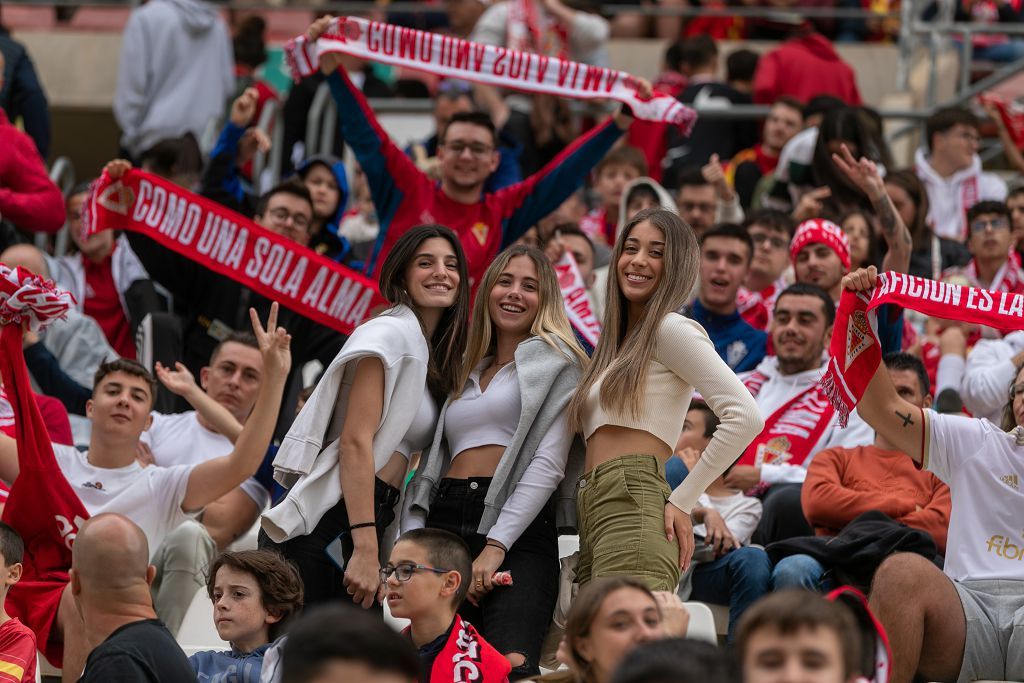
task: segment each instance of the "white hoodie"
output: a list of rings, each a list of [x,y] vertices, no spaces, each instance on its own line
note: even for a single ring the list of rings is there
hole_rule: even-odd
[[[761,479],[765,484],[790,483],[802,483],[806,477],[807,469],[816,454],[822,450],[834,447],[853,447],[873,444],[875,432],[853,411],[846,429],[840,428],[835,415],[808,457],[800,465],[782,464],[765,464],[761,466]],[[740,379],[744,380],[756,371],[767,377],[754,399],[765,421],[785,404],[819,381],[827,365],[827,357],[820,367],[791,375],[782,375],[779,370],[777,357],[769,356],[764,359],[753,372],[739,374]]]
[[[216,8],[201,0],[152,0],[132,12],[124,31],[113,111],[123,134],[120,143],[134,155],[138,155],[164,139],[178,137],[190,131],[200,140],[209,124],[222,116],[227,102],[234,92],[234,67],[231,41],[227,27]]]
[[[915,171],[926,188],[930,205],[928,219],[938,237],[964,242],[967,235],[965,198],[972,195],[974,199],[970,204],[985,200],[1005,201],[1007,194],[1007,186],[1003,180],[994,174],[982,172],[980,158],[975,154],[969,167],[956,172],[948,178],[941,177],[930,165],[925,148],[921,147],[915,152]]]

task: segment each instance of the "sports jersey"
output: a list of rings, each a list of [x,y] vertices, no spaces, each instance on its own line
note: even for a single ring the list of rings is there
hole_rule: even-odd
[[[987,420],[956,415],[947,415],[928,410],[926,414],[926,438],[923,467],[934,474],[949,486],[952,500],[944,570],[952,580],[1024,580],[1024,490],[1024,446],[1017,445],[1017,430],[1008,434]]]
[[[581,185],[586,176],[623,133],[611,120],[578,139],[541,170],[520,182],[493,193],[483,193],[475,204],[462,204],[445,194],[440,184],[419,170],[379,125],[366,100],[340,68],[327,81],[338,108],[339,129],[345,141],[352,149],[366,176],[380,224],[380,230],[373,253],[366,266],[367,273],[373,272],[405,231],[419,224],[438,223],[451,228],[459,237],[465,251],[471,285],[475,287],[497,253],[516,240],[539,220],[551,213]]]

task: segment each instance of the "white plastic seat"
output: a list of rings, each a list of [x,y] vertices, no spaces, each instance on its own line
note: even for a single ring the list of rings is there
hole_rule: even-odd
[[[714,615],[711,608],[705,603],[693,601],[689,601],[684,603],[689,615],[689,621],[686,635],[687,639],[701,640],[716,645],[718,641]]]
[[[218,636],[213,619],[213,605],[204,587],[197,591],[186,612],[176,637],[177,642],[187,656],[206,650],[229,650],[229,645]]]
[[[387,600],[385,600],[383,604],[383,612],[385,623],[390,627],[397,632],[400,632],[407,627],[411,622],[407,619],[394,617],[391,613]]]

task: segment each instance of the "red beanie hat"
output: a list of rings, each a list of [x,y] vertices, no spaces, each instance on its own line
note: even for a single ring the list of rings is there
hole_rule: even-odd
[[[791,262],[795,263],[799,252],[805,247],[811,244],[820,243],[824,244],[834,251],[839,257],[845,268],[849,270],[851,266],[850,248],[848,239],[842,229],[832,221],[817,218],[807,220],[799,225],[791,242],[790,249]]]

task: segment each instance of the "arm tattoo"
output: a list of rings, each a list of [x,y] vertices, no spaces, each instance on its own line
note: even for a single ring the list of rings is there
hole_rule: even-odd
[[[891,203],[887,197],[883,197],[878,206],[877,211],[880,223],[888,242],[895,235],[897,224],[897,219]]]
[[[897,416],[903,420],[903,427],[906,427],[914,424],[914,423],[911,417],[911,413],[909,412],[905,415],[898,411],[894,411]]]

